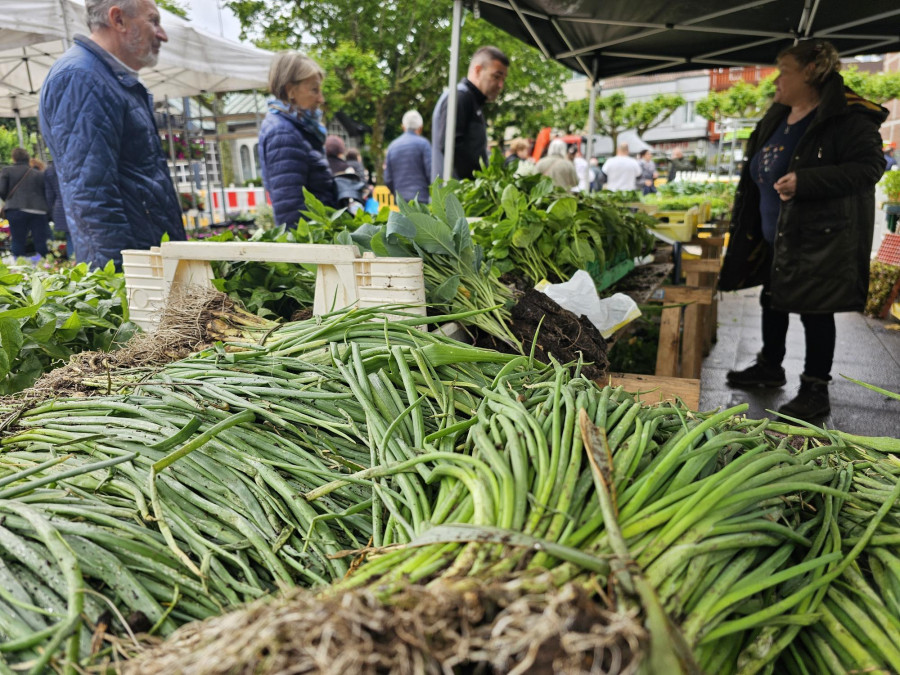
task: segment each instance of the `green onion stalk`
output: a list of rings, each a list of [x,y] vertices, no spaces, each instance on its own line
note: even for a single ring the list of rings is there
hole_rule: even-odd
[[[332,593],[368,587],[387,605],[411,582],[442,588],[472,578],[487,583],[518,579],[524,592],[542,593],[572,582],[613,610],[638,612],[652,637],[645,672],[823,672],[871,668],[896,671],[900,556],[900,464],[860,440],[821,430],[805,438],[774,431],[772,422],[743,419],[746,405],[702,414],[674,402],[647,407],[629,393],[585,379],[578,363],[566,366],[464,345],[417,326],[470,315],[398,318],[394,308],[347,310],[254,333],[255,342],[226,341],[158,369],[112,372],[99,384],[109,395],[43,401],[35,405],[4,403],[0,450],[0,653],[9,663],[84,668],[122,647],[91,645],[92,630],[110,606],[118,633],[136,629],[123,617],[143,616],[148,631],[165,636],[184,623],[220,614],[244,602],[297,585]]]

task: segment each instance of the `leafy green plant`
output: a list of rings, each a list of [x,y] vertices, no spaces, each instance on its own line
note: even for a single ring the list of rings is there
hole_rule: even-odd
[[[886,193],[887,201],[892,202],[900,202],[900,171],[893,171],[886,171],[881,181],[881,183]]]
[[[485,250],[499,272],[521,274],[534,283],[544,279],[555,281],[566,280],[579,269],[588,269],[600,275],[607,266],[622,259],[642,255],[652,246],[652,237],[646,231],[652,220],[630,211],[626,204],[636,199],[636,195],[607,192],[575,194],[556,188],[550,179],[542,175],[522,176],[512,175],[502,167],[498,157],[494,157],[489,165],[470,183],[450,184],[461,195],[467,215],[481,218],[473,225],[473,237]]]
[[[74,353],[91,350],[110,351],[122,346],[138,329],[128,321],[124,276],[116,272],[111,261],[104,269],[90,271],[85,263],[51,272],[33,267],[15,269],[0,264],[0,394],[11,394],[29,387],[44,373],[64,363]]]
[[[513,303],[510,289],[501,283],[491,269],[491,263],[486,260],[482,247],[474,242],[462,204],[451,189],[434,184],[432,188],[430,205],[399,201],[399,212],[390,212],[385,223],[366,223],[351,233],[344,233],[338,237],[339,243],[352,243],[379,256],[422,257],[428,303],[449,315],[490,308],[490,311],[461,318],[460,322],[472,324],[521,350],[521,345],[509,329],[510,318],[508,308]]]
[[[212,265],[215,278],[212,282],[216,289],[227,294],[249,311],[260,316],[290,319],[297,311],[312,307],[314,298],[315,278],[315,266],[289,263],[272,263],[257,261],[216,261]],[[259,229],[249,238],[230,230],[209,238],[208,241],[226,241],[245,240],[262,242],[305,243],[305,239],[294,230],[287,230],[284,225],[268,230]]]

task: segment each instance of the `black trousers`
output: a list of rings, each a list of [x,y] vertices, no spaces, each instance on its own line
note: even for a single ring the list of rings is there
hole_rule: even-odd
[[[830,372],[832,367],[836,342],[836,330],[833,312],[822,314],[799,314],[803,325],[806,349],[804,368],[804,375],[830,381]],[[780,365],[786,353],[786,339],[789,323],[790,313],[771,309],[771,294],[768,287],[764,286],[760,298],[762,309],[763,356],[768,363]]]

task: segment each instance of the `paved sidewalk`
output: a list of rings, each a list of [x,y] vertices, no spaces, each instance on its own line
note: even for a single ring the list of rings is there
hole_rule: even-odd
[[[882,321],[854,313],[836,314],[837,341],[830,393],[832,412],[818,424],[854,434],[900,438],[900,402],[857,385],[840,376],[845,375],[893,392],[900,392],[900,330],[889,330],[887,326],[900,324],[890,319]],[[803,328],[798,315],[792,315],[787,340],[787,353],[784,365],[789,383],[784,388],[744,390],[729,387],[725,378],[727,370],[743,368],[752,364],[761,346],[761,313],[758,288],[734,293],[719,294],[717,341],[702,365],[700,410],[730,407],[746,401],[750,406],[747,415],[752,418],[775,417],[765,411],[772,410],[794,397],[797,390],[805,352]]]

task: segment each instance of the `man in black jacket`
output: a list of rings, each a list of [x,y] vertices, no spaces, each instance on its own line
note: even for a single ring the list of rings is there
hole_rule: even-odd
[[[487,126],[483,113],[483,103],[496,100],[503,88],[508,71],[509,59],[501,50],[492,46],[483,46],[476,51],[470,63],[467,76],[457,84],[457,109],[453,171],[453,178],[470,179],[478,168],[481,160],[488,161],[487,140]],[[432,180],[443,176],[443,172],[448,92],[444,92],[435,107],[432,119],[432,155],[431,174]]]

